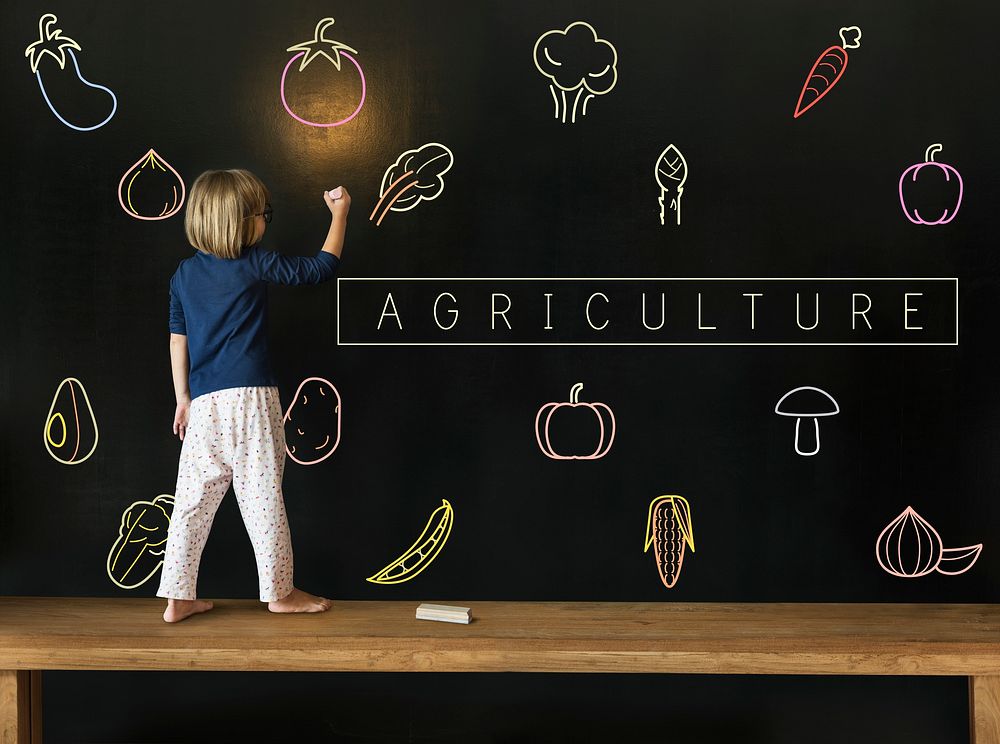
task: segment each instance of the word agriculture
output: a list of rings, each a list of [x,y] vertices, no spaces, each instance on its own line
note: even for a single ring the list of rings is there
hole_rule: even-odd
[[[442,278],[338,278],[338,345],[953,345],[958,345],[958,280],[954,278],[619,278],[597,279]]]

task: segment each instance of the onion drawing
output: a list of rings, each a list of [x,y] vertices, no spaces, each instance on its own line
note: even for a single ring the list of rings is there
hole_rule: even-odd
[[[534,63],[539,72],[550,80],[549,88],[555,105],[555,117],[565,124],[568,111],[571,123],[575,123],[581,96],[585,93],[580,111],[581,116],[586,115],[587,104],[591,98],[608,93],[617,83],[617,51],[611,43],[598,37],[596,30],[586,22],[578,21],[568,25],[565,29],[548,31],[538,38],[533,49]],[[566,95],[575,91],[570,110]],[[560,91],[557,97],[556,88]]]
[[[942,539],[933,526],[919,515],[912,507],[908,506],[902,513],[883,529],[876,541],[876,557],[879,564],[884,570],[894,576],[906,578],[922,577],[935,571],[947,575],[957,575],[968,571],[976,562],[984,545],[979,544],[957,548],[944,548]]]
[[[384,173],[379,192],[380,198],[368,219],[373,220],[377,213],[381,212],[376,224],[380,225],[382,220],[390,210],[399,212],[411,209],[423,200],[431,200],[437,198],[444,190],[444,176],[453,165],[454,157],[450,149],[440,143],[430,142],[417,149],[404,152],[397,159]]]
[[[177,171],[151,148],[124,173],[120,181],[118,191],[119,201],[124,211],[132,217],[142,220],[161,220],[173,216],[181,209],[186,195],[185,184]]]
[[[62,30],[54,27],[58,17],[51,13],[46,13],[39,19],[39,39],[28,46],[25,50],[25,56],[29,58],[30,68],[36,79],[45,102],[59,121],[72,129],[79,131],[91,131],[99,128],[111,120],[117,109],[117,99],[114,93],[105,86],[90,82],[82,75],[74,50],[82,51],[78,43],[72,39],[62,35]],[[98,123],[87,126],[70,123],[58,111],[51,101],[44,85],[40,65],[47,54],[58,63],[60,70],[65,70],[66,56],[72,61],[77,79],[87,87],[103,91],[111,98],[111,109],[107,116]]]
[[[289,47],[286,51],[298,52],[289,59],[282,73],[280,81],[280,96],[284,108],[291,117],[303,124],[316,127],[334,127],[350,122],[360,111],[366,99],[366,80],[360,64],[348,51],[358,55],[356,50],[340,42],[326,38],[326,30],[336,22],[331,16],[320,20],[316,25],[312,39]],[[341,63],[341,55],[349,60],[356,69],[361,81],[361,90],[360,99],[354,111],[347,117],[335,122],[321,123],[310,121],[295,113],[286,99],[286,82],[289,71],[295,61],[301,59],[297,72],[302,73],[309,64],[321,56],[335,67],[338,73],[342,72]]]

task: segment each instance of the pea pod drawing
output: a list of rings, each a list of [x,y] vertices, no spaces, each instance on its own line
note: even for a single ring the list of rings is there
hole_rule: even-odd
[[[57,16],[51,13],[46,13],[39,19],[39,38],[25,49],[25,55],[29,60],[31,71],[35,75],[42,95],[49,108],[60,122],[77,131],[90,131],[100,128],[111,120],[117,109],[117,98],[113,92],[105,86],[88,81],[82,74],[74,50],[82,51],[80,45],[74,40],[63,35],[61,29],[55,27]],[[50,98],[43,81],[42,69],[52,69],[52,65],[41,65],[47,55],[55,61],[61,70],[65,70],[67,54],[72,63],[77,78],[84,86],[102,91],[110,97],[111,109],[105,118],[96,124],[86,125],[73,124],[60,114]]]

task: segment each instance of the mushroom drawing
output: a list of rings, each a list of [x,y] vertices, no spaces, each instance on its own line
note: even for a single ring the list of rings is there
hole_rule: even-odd
[[[840,410],[836,401],[830,394],[816,387],[802,386],[789,391],[780,398],[774,409],[778,415],[796,418],[795,437],[795,450],[797,454],[804,456],[816,455],[820,450],[819,418],[838,414]],[[800,427],[803,419],[812,419],[812,434],[800,433]],[[800,442],[807,446],[802,447]]]

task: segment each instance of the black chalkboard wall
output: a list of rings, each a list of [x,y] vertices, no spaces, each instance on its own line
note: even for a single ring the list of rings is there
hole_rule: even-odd
[[[162,220],[139,220],[118,202],[121,177],[151,148],[189,184],[205,168],[246,167],[272,190],[275,215],[264,246],[300,256],[317,251],[329,220],[320,192],[343,182],[354,196],[340,278],[498,278],[472,292],[469,283],[437,283],[460,301],[464,329],[480,341],[510,339],[490,332],[489,293],[518,293],[511,318],[530,336],[545,323],[541,287],[518,288],[501,278],[887,277],[903,279],[887,289],[848,285],[877,299],[890,341],[926,338],[904,328],[903,299],[910,277],[958,279],[911,304],[951,344],[842,346],[338,345],[337,300],[343,301],[341,334],[372,339],[385,294],[368,304],[358,282],[270,290],[272,352],[285,406],[308,376],[330,380],[342,397],[342,441],[330,458],[309,467],[289,461],[284,482],[300,587],[341,599],[475,600],[990,602],[1000,599],[1000,552],[994,539],[1000,478],[995,339],[998,275],[994,231],[999,153],[993,55],[1000,10],[988,3],[870,2],[669,3],[527,2],[179,3],[14,3],[3,23],[3,309],[0,594],[153,596],[157,577],[130,591],[111,583],[105,565],[126,507],[174,491],[179,443],[170,430],[174,404],[167,349],[167,283],[179,260],[189,255],[180,213]],[[52,741],[248,740],[296,729],[302,739],[341,741],[744,741],[963,742],[967,735],[964,680],[513,675],[377,675],[99,674],[46,672],[47,732]],[[295,45],[329,15],[337,19],[327,36],[350,46],[367,80],[365,105],[346,125],[322,128],[298,123],[282,106],[278,81]],[[570,123],[557,120],[548,81],[532,61],[539,36],[583,20],[616,49],[617,84]],[[47,11],[81,48],[74,54],[84,78],[114,90],[118,109],[103,127],[78,132],[56,119],[23,52]],[[983,543],[979,561],[959,575],[892,576],[874,559],[877,535],[909,505],[938,530],[947,549]],[[617,422],[613,446],[598,460],[556,460],[536,442],[535,416],[545,403],[565,401],[578,381],[581,401],[607,403]],[[204,597],[257,596],[252,552],[231,494],[216,518],[199,579]],[[445,144],[454,157],[439,197],[371,221],[383,175],[403,152],[430,143]],[[960,211],[942,225],[916,225],[900,207],[899,178],[933,144],[964,181]],[[101,433],[93,455],[75,466],[58,463],[41,437],[56,388],[71,376],[86,389]],[[696,542],[674,587],[667,589],[643,543],[649,503],[663,493],[687,498]],[[349,62],[339,78],[323,60],[285,83],[289,106],[303,118],[351,114],[361,88]],[[411,581],[389,586],[364,581],[412,541],[443,497],[454,508],[454,528],[432,565]],[[715,283],[705,290],[701,331],[687,303],[667,319],[695,340],[746,334],[748,300]],[[800,385],[829,391],[841,413],[821,420],[821,452],[796,455],[793,419],[774,414],[779,397]],[[38,63],[51,103],[67,121],[100,123],[110,99],[49,59]],[[792,115],[811,64],[852,24],[864,32],[841,79],[803,115]],[[830,298],[813,337],[794,327],[794,305],[761,306],[763,330],[799,342],[852,334],[850,307]],[[653,164],[670,143],[683,154],[686,167],[680,226],[669,209],[661,226]],[[599,436],[570,431],[567,407],[557,449],[585,455]],[[930,221],[955,194],[911,194]],[[930,165],[913,188],[955,187]],[[399,310],[426,326],[432,307],[422,300]],[[803,283],[803,320],[809,324],[814,285]],[[616,310],[614,332],[636,321],[634,311]],[[413,282],[377,285],[411,298]],[[591,307],[598,325],[607,303]]]

